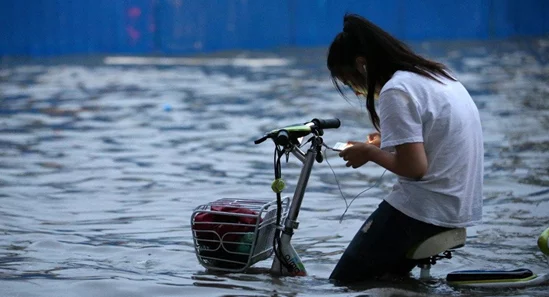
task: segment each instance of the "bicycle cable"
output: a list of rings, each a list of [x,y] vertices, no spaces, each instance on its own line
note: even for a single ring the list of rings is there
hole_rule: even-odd
[[[282,203],[281,192],[276,192],[277,202],[276,224],[277,228],[273,238],[273,249],[275,256],[280,262],[282,264],[280,273],[282,276],[282,265],[289,271],[293,271],[291,266],[283,255],[281,244],[281,239],[280,235],[281,231],[280,226],[281,228],[282,208]],[[281,177],[281,167],[280,160],[284,154],[284,150],[279,148],[278,146],[275,146],[274,159],[274,170],[275,180],[280,179]]]
[[[326,152],[328,148],[329,149],[338,152],[331,147],[330,147],[324,143],[323,144],[324,148],[325,146],[324,153],[324,158],[329,167],[333,174],[341,196],[345,202],[346,206],[345,210],[341,216],[339,221],[340,225],[343,220],[345,215],[355,199],[369,190],[373,188],[378,186],[381,182],[384,175],[387,171],[387,169],[385,169],[375,184],[358,193],[352,198],[350,203],[347,203],[347,199],[344,194],[343,195],[342,189],[336,174],[328,160]]]
[[[339,223],[343,221],[344,217],[354,201],[361,195],[380,184],[383,177],[387,170],[384,170],[382,174],[374,185],[371,186],[360,192],[353,197],[349,203],[347,203],[347,199],[343,193],[340,183],[334,170],[328,160],[326,152],[328,148],[333,151],[335,150],[324,143],[321,145],[325,147],[323,152],[325,160],[333,174],[341,196],[345,202],[346,208],[340,218]],[[275,255],[282,265],[280,268],[281,270],[283,265],[288,271],[291,271],[292,267],[284,257],[282,253],[280,236],[281,230],[277,227],[273,240],[273,249]],[[274,169],[275,179],[281,178],[281,167],[280,160],[284,154],[284,150],[279,148],[278,146],[275,146],[274,159]],[[280,192],[276,194],[277,198],[277,202],[276,225],[280,227],[281,219],[282,201]],[[310,139],[299,146],[300,148],[311,141]],[[282,271],[280,271],[281,275]]]

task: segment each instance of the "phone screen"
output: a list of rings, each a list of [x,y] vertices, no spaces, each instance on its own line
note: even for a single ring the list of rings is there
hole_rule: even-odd
[[[333,146],[333,150],[336,151],[341,151],[351,146],[352,146],[352,144],[345,142],[338,142]]]

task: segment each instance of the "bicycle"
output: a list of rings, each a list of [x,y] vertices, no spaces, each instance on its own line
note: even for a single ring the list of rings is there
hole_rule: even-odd
[[[248,200],[225,198],[199,206],[192,212],[191,221],[195,251],[199,262],[208,270],[227,272],[244,272],[257,262],[268,259],[274,254],[270,272],[277,275],[288,276],[303,276],[307,274],[304,264],[290,241],[299,224],[297,219],[314,163],[321,163],[324,159],[322,151],[323,147],[330,148],[323,141],[324,130],[340,128],[339,119],[314,119],[306,123],[282,127],[266,133],[253,143],[259,144],[270,138],[275,143],[274,164],[275,178],[271,186],[276,195],[276,200]],[[448,274],[446,280],[449,285],[475,287],[522,287],[539,285],[549,281],[549,274],[545,273],[537,275],[528,269],[517,269],[508,271],[490,270],[473,270],[455,271]],[[466,228],[457,228],[440,233],[425,240],[408,252],[407,258],[416,260],[421,271],[419,277],[422,281],[430,279],[430,268],[440,260],[452,258],[452,252],[466,244]],[[280,196],[285,184],[281,177],[280,159],[285,156],[288,162],[290,153],[303,164],[292,198]],[[549,257],[549,227],[538,237],[538,245],[542,253]],[[300,148],[309,143],[309,147],[305,152]]]

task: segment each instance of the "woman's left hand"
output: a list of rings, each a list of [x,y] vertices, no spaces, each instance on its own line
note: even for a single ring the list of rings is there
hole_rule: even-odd
[[[360,167],[370,161],[370,155],[373,149],[378,149],[374,145],[362,142],[355,142],[349,141],[348,143],[353,145],[348,147],[339,153],[339,156],[343,158],[343,160],[347,161],[346,166],[356,168]]]

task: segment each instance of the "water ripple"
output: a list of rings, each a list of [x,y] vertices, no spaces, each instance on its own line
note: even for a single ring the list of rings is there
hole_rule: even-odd
[[[370,163],[360,170],[349,170],[333,153],[327,152],[328,162],[316,165],[300,214],[300,225],[293,240],[311,275],[303,278],[278,278],[267,273],[270,261],[260,262],[248,274],[218,274],[205,272],[195,258],[190,228],[190,214],[197,205],[223,197],[272,198],[272,145],[253,145],[253,140],[276,126],[298,123],[316,117],[339,117],[344,121],[340,130],[324,135],[328,144],[347,139],[362,140],[372,129],[361,99],[344,101],[334,89],[325,68],[325,49],[297,49],[255,54],[236,63],[223,56],[178,61],[177,65],[127,64],[129,60],[112,60],[108,63],[73,63],[58,59],[54,63],[16,62],[0,68],[0,271],[1,295],[103,296],[415,296],[437,295],[467,296],[475,292],[448,287],[443,280],[448,271],[479,268],[510,269],[525,265],[536,272],[547,271],[547,265],[538,251],[534,240],[549,224],[549,114],[548,95],[549,65],[547,40],[466,43],[426,43],[415,45],[421,52],[449,64],[470,91],[479,107],[485,136],[485,223],[468,230],[468,245],[456,252],[453,260],[440,262],[433,270],[435,280],[430,283],[391,282],[348,287],[336,287],[326,279],[352,236],[391,188],[396,176],[387,173],[376,187],[358,197],[340,223],[345,206],[332,171],[336,174],[347,202],[364,189],[377,183],[384,171]],[[282,164],[289,194],[294,188],[299,169],[295,160]],[[548,286],[523,290],[520,294],[542,297]],[[484,295],[513,296],[518,292],[507,291]],[[261,66],[258,61],[267,58],[271,64]]]

